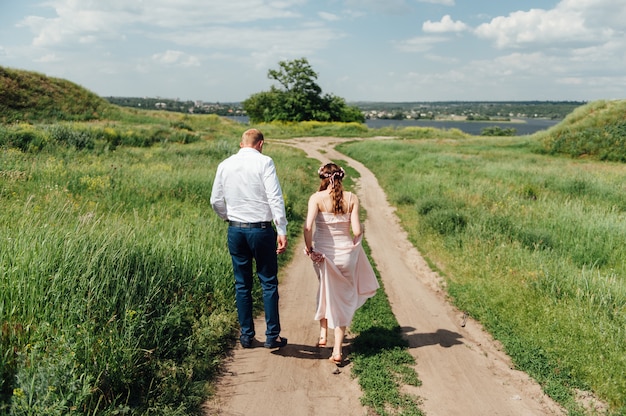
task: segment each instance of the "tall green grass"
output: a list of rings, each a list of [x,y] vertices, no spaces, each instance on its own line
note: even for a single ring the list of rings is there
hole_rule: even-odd
[[[609,404],[614,415],[626,412],[626,312],[626,252],[623,247],[626,236],[626,165],[556,158],[535,154],[536,142],[531,138],[489,139],[357,142],[340,146],[340,150],[367,165],[376,175],[392,203],[398,206],[397,212],[413,243],[446,276],[449,292],[457,305],[479,320],[502,342],[518,367],[536,378],[548,393],[575,414],[584,412],[575,399],[576,390],[591,391]]]
[[[236,326],[229,259],[225,243],[225,228],[209,208],[210,186],[217,163],[236,151],[244,126],[215,117],[108,108],[106,121],[42,125],[14,124],[0,128],[0,414],[194,414],[211,390],[211,379],[234,338]],[[261,126],[269,144],[263,149],[275,159],[285,195],[292,239],[298,237],[318,164],[290,148],[272,145],[272,138],[303,136],[360,136],[391,135],[407,139],[442,139],[345,145],[352,157],[364,159],[380,179],[415,243],[448,276],[450,292],[460,306],[479,319],[504,343],[518,365],[540,381],[545,390],[576,414],[583,411],[574,400],[574,389],[592,390],[610,403],[615,414],[624,413],[624,259],[620,244],[624,236],[623,165],[563,160],[539,155],[540,142],[527,139],[472,139],[460,132],[421,128],[366,130],[361,125],[306,124]],[[419,414],[412,401],[396,393],[376,395],[376,386],[401,378],[408,384],[420,382],[404,366],[410,365],[381,296],[368,303],[355,318],[355,370],[363,387],[365,403],[382,414],[391,406],[409,414]],[[290,260],[290,253],[280,257],[281,265]],[[378,343],[392,339],[395,344]]]
[[[0,158],[0,413],[13,415],[122,414],[199,415],[200,405],[210,393],[219,364],[232,343],[237,328],[230,258],[226,246],[226,226],[210,209],[210,191],[217,163],[237,151],[242,127],[205,117],[188,121],[203,139],[191,144],[163,142],[147,148],[125,147],[105,151],[97,139],[93,149],[58,144],[38,149],[4,148]],[[304,188],[312,188],[307,158],[293,149],[270,146],[265,150],[276,162],[288,207],[291,236],[299,234],[306,203]],[[139,127],[126,125],[127,129],[142,137]],[[46,127],[31,127],[36,134],[45,134]],[[92,125],[67,127],[78,130],[96,128]],[[289,255],[280,258],[283,265]]]

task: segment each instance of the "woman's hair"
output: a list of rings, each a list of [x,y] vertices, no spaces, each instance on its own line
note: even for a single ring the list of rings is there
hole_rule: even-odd
[[[329,163],[319,167],[318,174],[321,180],[319,191],[327,190],[330,185],[331,189],[331,197],[333,201],[333,212],[336,214],[343,214],[347,210],[343,202],[343,189],[342,180],[345,175],[344,169],[333,163]]]

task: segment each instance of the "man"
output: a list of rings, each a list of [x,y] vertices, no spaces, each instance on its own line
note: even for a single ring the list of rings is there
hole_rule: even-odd
[[[231,255],[235,280],[236,302],[241,333],[240,342],[243,348],[252,348],[254,341],[255,331],[252,312],[253,260],[256,264],[256,271],[262,287],[266,326],[266,340],[264,344],[265,348],[279,348],[287,345],[287,339],[279,335],[281,330],[278,306],[278,301],[277,254],[283,253],[287,246],[287,221],[283,197],[273,160],[268,156],[262,154],[264,135],[258,129],[249,129],[243,133],[238,153],[221,162],[218,166],[210,200],[211,205],[218,216],[228,222],[228,247]],[[272,226],[272,220],[276,227],[276,231]]]

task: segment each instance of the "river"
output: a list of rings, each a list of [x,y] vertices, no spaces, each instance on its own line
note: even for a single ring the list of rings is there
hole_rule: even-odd
[[[541,130],[545,130],[559,123],[562,120],[556,120],[531,118],[520,119],[520,122],[472,121],[463,121],[443,120],[439,121],[429,120],[399,120],[377,119],[366,120],[367,127],[375,129],[392,126],[399,128],[411,126],[428,127],[432,127],[442,129],[449,129],[456,128],[466,133],[473,135],[480,135],[483,129],[489,127],[497,126],[503,129],[514,128],[516,131],[516,135],[529,135]]]
[[[559,123],[562,120],[556,120],[533,118],[520,119],[520,122],[474,121],[463,121],[441,120],[442,121],[405,119],[401,120],[379,119],[370,119],[366,120],[366,126],[372,129],[377,129],[385,127],[393,127],[400,128],[412,126],[427,127],[432,127],[442,129],[450,129],[455,128],[472,135],[480,135],[483,129],[489,127],[497,126],[503,129],[514,128],[517,136],[533,134],[538,131],[545,130]],[[249,119],[245,116],[236,116],[232,117],[226,117],[244,124],[249,124]]]

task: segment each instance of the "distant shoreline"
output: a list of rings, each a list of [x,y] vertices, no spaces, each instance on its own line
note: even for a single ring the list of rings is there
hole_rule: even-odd
[[[373,129],[386,128],[423,127],[430,127],[440,129],[457,129],[472,135],[480,135],[483,128],[487,127],[496,126],[502,128],[515,128],[517,136],[532,134],[538,131],[547,129],[557,124],[563,120],[558,119],[538,118],[513,118],[509,121],[497,120],[465,120],[456,115],[454,119],[447,118],[427,119],[398,119],[369,118],[365,120],[365,125],[369,128]],[[226,117],[243,124],[249,124],[249,118],[246,116],[228,116]]]
[[[453,115],[451,116],[439,116],[433,119],[425,118],[414,119],[410,118],[402,119],[380,118],[370,118],[366,120],[384,120],[407,121],[417,121],[446,122],[456,122],[479,123],[513,123],[511,124],[528,123],[527,119],[518,118],[494,118],[487,120],[482,119],[480,120],[468,120],[466,116]],[[552,119],[536,117],[531,119],[540,120],[550,120]]]
[[[366,125],[370,128],[376,129],[381,128],[427,127],[442,129],[457,129],[472,135],[481,135],[483,129],[489,127],[499,127],[503,129],[515,129],[517,136],[533,134],[538,131],[546,130],[562,121],[543,118],[514,118],[509,121],[497,120],[463,120],[458,118],[454,119],[444,119],[440,118],[435,120],[421,119],[405,119],[401,120],[379,119],[370,119],[366,120]]]

